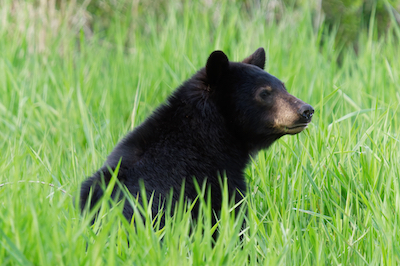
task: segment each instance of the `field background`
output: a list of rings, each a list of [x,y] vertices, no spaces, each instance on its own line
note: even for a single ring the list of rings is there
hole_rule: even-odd
[[[0,265],[325,265],[400,265],[400,119],[399,115],[400,87],[400,30],[393,15],[382,33],[375,15],[384,1],[372,5],[372,13],[360,26],[350,45],[337,39],[336,32],[342,33],[338,24],[325,24],[320,1],[230,1],[226,0],[174,1],[35,1],[1,0],[0,8]],[[122,219],[117,206],[111,210],[104,204],[101,220],[90,227],[90,216],[81,216],[74,203],[81,182],[99,168],[116,143],[130,130],[140,123],[182,82],[204,66],[209,54],[216,49],[222,49],[231,60],[242,60],[259,47],[265,47],[267,55],[266,71],[284,80],[289,92],[315,107],[314,119],[306,131],[296,136],[285,136],[266,151],[261,151],[245,172],[249,184],[247,228],[239,239],[240,221],[236,221],[228,214],[231,209],[226,202],[218,228],[220,235],[217,242],[212,244],[209,214],[205,207],[204,218],[190,231],[190,216],[182,209],[161,231],[135,218],[132,226]]]

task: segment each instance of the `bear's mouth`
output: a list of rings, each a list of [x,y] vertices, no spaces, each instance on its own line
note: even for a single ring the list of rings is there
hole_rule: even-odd
[[[288,134],[295,134],[299,133],[305,129],[306,127],[307,129],[308,123],[298,123],[300,124],[293,125],[289,127],[285,127],[285,133]]]

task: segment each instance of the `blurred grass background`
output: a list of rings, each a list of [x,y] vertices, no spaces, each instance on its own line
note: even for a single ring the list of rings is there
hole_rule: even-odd
[[[2,0],[0,7],[0,219],[0,264],[5,265],[160,265],[365,265],[398,265],[400,261],[400,224],[399,139],[400,125],[398,108],[400,99],[399,1],[343,1],[337,0],[315,1],[288,0],[200,1],[99,1],[28,1]],[[245,172],[249,183],[247,225],[242,242],[238,236],[241,222],[231,218],[232,207],[225,203],[218,228],[221,237],[212,245],[210,213],[206,211],[195,228],[190,230],[190,216],[183,208],[169,221],[163,230],[153,229],[150,222],[143,224],[137,216],[131,225],[122,218],[117,206],[112,209],[105,208],[104,217],[90,227],[90,217],[80,215],[71,198],[77,196],[80,183],[102,165],[106,157],[115,145],[126,133],[144,120],[177,86],[205,64],[208,56],[214,49],[221,49],[234,61],[242,60],[259,47],[264,47],[267,52],[266,70],[284,81],[290,93],[311,104],[316,110],[312,123],[306,131],[296,136],[283,137],[267,151],[260,152]]]

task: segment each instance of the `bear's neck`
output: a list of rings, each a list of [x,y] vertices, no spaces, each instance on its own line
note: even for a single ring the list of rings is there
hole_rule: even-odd
[[[217,110],[206,103],[199,102],[197,106],[193,106],[177,99],[170,99],[169,104],[161,106],[144,124],[148,124],[148,131],[154,132],[153,137],[149,137],[148,144],[154,146],[162,146],[173,151],[178,150],[178,152],[186,151],[188,155],[199,160],[211,161],[220,164],[215,167],[228,171],[230,167],[242,171],[246,166],[250,159],[250,154],[252,151],[232,134],[230,132],[226,126],[223,118],[219,115]]]
[[[210,167],[220,172],[224,171],[229,172],[233,172],[237,171],[242,172],[250,160],[250,153],[255,152],[248,149],[235,135],[230,133],[222,116],[218,111],[214,103],[204,94],[200,91],[192,88],[181,87],[168,99],[167,103],[162,105],[149,117],[123,140],[117,146],[114,151],[110,155],[107,161],[107,165],[116,165],[121,157],[121,153],[129,154],[124,158],[135,158],[127,162],[122,159],[123,164],[130,164],[135,163],[144,157],[156,156],[162,160],[174,157],[178,160],[196,160],[208,163]]]

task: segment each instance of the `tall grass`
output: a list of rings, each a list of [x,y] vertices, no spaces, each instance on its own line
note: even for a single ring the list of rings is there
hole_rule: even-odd
[[[178,1],[170,3],[161,1],[157,9],[140,2],[114,2],[107,20],[97,19],[101,14],[90,12],[88,2],[81,3],[58,1],[18,1],[6,0],[0,2],[0,193],[0,264],[5,265],[227,265],[379,265],[398,265],[400,261],[400,219],[399,144],[400,58],[398,42],[399,28],[391,28],[385,39],[374,40],[372,30],[360,34],[358,54],[351,50],[338,50],[334,45],[334,33],[327,34],[321,25],[315,26],[311,5],[303,4],[295,9],[286,6],[278,19],[272,16],[273,0],[252,8],[239,1]],[[77,197],[80,183],[100,167],[118,140],[137,125],[181,83],[204,65],[209,54],[216,49],[224,50],[231,60],[241,60],[260,46],[267,50],[267,71],[284,81],[289,92],[314,106],[316,111],[312,123],[306,131],[296,136],[285,136],[268,150],[260,152],[246,171],[249,189],[246,201],[248,211],[235,220],[232,215],[232,207],[225,200],[218,228],[211,228],[211,214],[205,201],[198,223],[193,227],[187,206],[183,205],[174,217],[167,219],[165,228],[153,229],[149,216],[145,224],[137,214],[131,224],[122,218],[119,204],[111,208],[105,203],[102,218],[91,227],[90,216],[81,216],[72,199]],[[219,231],[217,242],[213,244],[212,235],[214,229]],[[336,64],[339,53],[344,56],[340,67]],[[247,229],[242,232],[241,219],[246,219]]]

